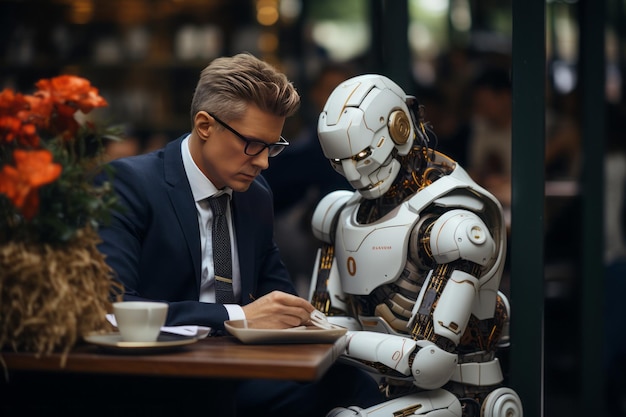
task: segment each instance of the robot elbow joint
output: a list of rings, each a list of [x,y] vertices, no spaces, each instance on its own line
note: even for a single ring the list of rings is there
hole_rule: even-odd
[[[446,351],[433,344],[430,344],[419,349],[414,358],[411,368],[415,385],[420,388],[430,390],[440,388],[449,381],[453,374],[457,365],[458,360],[457,355]]]

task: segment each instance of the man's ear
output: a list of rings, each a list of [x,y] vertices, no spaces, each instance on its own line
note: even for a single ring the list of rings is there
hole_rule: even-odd
[[[198,136],[201,140],[206,141],[210,136],[212,132],[212,128],[216,122],[207,112],[203,111],[199,111],[194,118],[194,126]]]

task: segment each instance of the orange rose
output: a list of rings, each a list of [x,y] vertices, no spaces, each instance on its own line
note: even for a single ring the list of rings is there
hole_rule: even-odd
[[[107,102],[98,94],[98,90],[86,79],[70,75],[63,75],[49,79],[42,79],[35,84],[39,90],[35,93],[36,100],[30,100],[32,116],[45,115],[48,110],[47,106],[53,107],[55,111],[53,119],[49,117],[45,119],[49,126],[42,126],[62,135],[64,139],[69,140],[73,139],[79,129],[79,125],[74,116],[77,110],[87,113],[98,107],[107,106]]]
[[[81,110],[82,112],[87,113],[95,108],[107,106],[107,101],[98,94],[98,89],[92,86],[88,80],[80,77],[69,75],[62,75],[54,78],[41,80],[35,85],[41,90],[47,92],[51,95],[53,101],[58,104],[68,105]]]
[[[33,96],[27,96],[20,94],[15,94],[11,89],[5,89],[0,94],[0,142],[8,143],[16,141],[22,146],[35,147],[39,146],[39,136],[36,128],[37,123],[46,123],[52,109],[51,105],[46,108],[40,104],[40,100]],[[33,107],[37,109],[36,114],[32,112]]]
[[[5,165],[0,172],[0,193],[6,195],[9,199],[22,213],[25,218],[29,220],[36,214],[39,205],[38,188],[54,181],[60,176],[62,169],[61,165],[57,164],[52,161],[52,154],[47,150],[26,151],[17,149],[13,152],[15,166]]]
[[[25,95],[24,98],[28,106],[26,110],[23,110],[18,113],[19,117],[23,120],[34,124],[38,127],[45,129],[49,129],[50,119],[54,109],[54,104],[49,95]]]
[[[25,96],[19,93],[16,93],[12,90],[7,88],[0,92],[0,115],[17,115],[19,111],[23,110],[28,108],[28,104],[25,98]]]

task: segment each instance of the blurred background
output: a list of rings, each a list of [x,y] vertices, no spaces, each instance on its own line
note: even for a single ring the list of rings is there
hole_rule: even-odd
[[[426,114],[438,136],[438,149],[457,160],[480,183],[500,198],[510,220],[512,179],[513,61],[512,36],[516,21],[510,0],[0,0],[0,88],[31,92],[37,79],[72,73],[89,79],[110,104],[97,115],[104,121],[124,125],[124,141],[109,144],[108,159],[152,151],[190,130],[189,106],[200,71],[215,57],[248,51],[284,70],[303,96],[302,110],[286,123],[284,135],[293,145],[265,172],[276,193],[277,240],[301,293],[305,296],[317,245],[310,235],[310,214],[320,197],[335,189],[348,187],[324,159],[315,137],[315,123],[327,96],[340,81],[360,73],[374,72],[388,75],[426,106]],[[598,403],[599,416],[626,416],[626,381],[623,354],[626,350],[623,299],[626,277],[624,235],[624,198],[626,171],[623,104],[626,27],[625,0],[545,0],[543,27],[534,27],[545,35],[545,61],[544,136],[543,257],[542,318],[541,358],[531,354],[528,360],[541,363],[541,410],[548,416],[582,416],[587,403]],[[593,20],[594,8],[587,5],[602,5],[604,12],[596,17],[603,30],[602,44],[596,45],[605,61],[596,63],[603,84],[600,136],[593,138],[600,152],[602,172],[595,172],[595,182],[604,190],[596,225],[602,229],[602,242],[582,242],[581,225],[585,201],[581,188],[581,173],[584,162],[581,66],[585,61],[582,37],[582,18]],[[589,306],[582,291],[582,262],[588,244],[601,248],[596,282],[603,299]],[[580,369],[584,354],[581,339],[590,338],[597,351],[599,368],[591,376]],[[598,332],[590,331],[583,316],[590,308],[599,311]],[[589,378],[600,379],[601,398],[585,398]],[[503,291],[511,296],[510,263],[503,281]],[[514,312],[529,307],[513,303]]]

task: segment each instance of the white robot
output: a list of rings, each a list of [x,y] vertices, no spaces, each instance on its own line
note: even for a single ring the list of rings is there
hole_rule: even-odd
[[[474,182],[454,160],[430,148],[435,136],[424,121],[423,109],[395,83],[384,76],[368,74],[349,79],[338,86],[329,97],[317,123],[320,144],[331,165],[349,181],[355,191],[336,191],[324,197],[315,209],[312,221],[314,235],[324,243],[318,253],[309,297],[314,306],[327,315],[330,322],[348,328],[347,347],[342,359],[376,374],[389,400],[366,410],[356,407],[334,409],[329,416],[343,416],[522,417],[520,397],[511,389],[503,386],[503,375],[495,352],[508,342],[509,301],[499,291],[506,250],[506,227],[500,203],[487,191]]]

